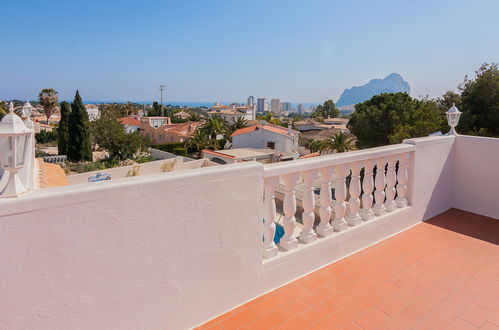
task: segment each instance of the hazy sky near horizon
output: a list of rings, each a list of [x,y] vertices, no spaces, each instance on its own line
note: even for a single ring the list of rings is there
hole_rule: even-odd
[[[0,25],[0,99],[35,99],[40,89],[51,87],[59,91],[61,99],[71,99],[78,88],[84,100],[124,100],[151,101],[160,99],[157,84],[168,83],[166,99],[172,101],[245,101],[248,95],[298,102],[319,102],[331,98],[337,100],[344,88],[367,83],[371,78],[382,78],[393,72],[399,73],[411,86],[411,95],[437,97],[446,91],[453,89],[484,62],[499,62],[499,0],[368,1],[295,0],[209,1],[55,0],[43,1],[25,0],[21,1],[2,1]]]

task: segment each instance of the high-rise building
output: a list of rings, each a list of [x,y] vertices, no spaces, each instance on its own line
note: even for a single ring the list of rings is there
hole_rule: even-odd
[[[249,96],[247,99],[247,105],[250,106],[254,106],[254,98],[253,96]]]
[[[292,110],[292,106],[290,102],[282,102],[281,105],[281,111],[286,112],[291,112]]]
[[[276,113],[280,113],[280,99],[271,99],[271,112]]]
[[[264,98],[257,98],[257,112],[260,113],[264,113],[266,110],[265,104],[266,99]]]
[[[298,114],[303,114],[304,112],[304,105],[302,104],[298,104],[297,109]]]

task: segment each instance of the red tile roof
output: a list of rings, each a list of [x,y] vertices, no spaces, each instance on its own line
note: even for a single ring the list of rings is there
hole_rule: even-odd
[[[237,136],[237,135],[249,133],[257,130],[258,129],[263,129],[272,132],[284,135],[288,135],[288,129],[280,126],[270,124],[266,123],[268,124],[259,124],[240,129],[236,130],[231,136]],[[293,134],[297,134],[297,132],[293,130],[292,132]]]
[[[130,117],[123,117],[125,118],[121,118],[118,120],[122,123],[120,124],[131,126],[140,126],[140,120],[136,118]]]
[[[314,153],[313,153],[299,157],[301,159],[311,158],[320,156],[320,152],[316,152]]]

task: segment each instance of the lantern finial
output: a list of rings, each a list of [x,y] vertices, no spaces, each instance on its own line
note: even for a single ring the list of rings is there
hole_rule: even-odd
[[[9,112],[9,113],[13,113],[14,111],[14,106],[12,100],[9,104],[9,110],[8,108]]]

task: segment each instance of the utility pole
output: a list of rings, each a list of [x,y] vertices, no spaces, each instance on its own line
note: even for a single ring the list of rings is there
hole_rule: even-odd
[[[163,91],[165,91],[167,86],[166,85],[166,84],[162,85],[159,85],[159,89],[161,96],[161,115],[164,116],[164,112],[163,99]]]

